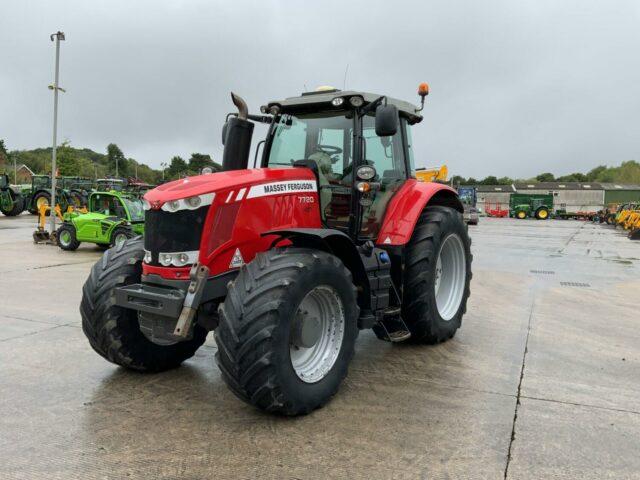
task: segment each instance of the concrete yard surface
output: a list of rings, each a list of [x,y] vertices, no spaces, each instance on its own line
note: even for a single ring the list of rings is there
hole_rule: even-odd
[[[379,341],[369,330],[361,332],[349,374],[335,398],[326,406],[303,418],[285,418],[266,415],[237,400],[224,384],[214,360],[216,345],[211,334],[203,347],[179,369],[150,375],[132,373],[107,362],[91,349],[80,327],[81,289],[91,267],[103,254],[96,246],[83,244],[75,253],[31,242],[36,217],[25,214],[15,218],[0,216],[0,392],[0,479],[305,479],[541,479],[640,479],[640,245],[611,227],[576,221],[485,219],[470,228],[474,258],[470,302],[460,330],[452,340],[437,346],[393,345]]]

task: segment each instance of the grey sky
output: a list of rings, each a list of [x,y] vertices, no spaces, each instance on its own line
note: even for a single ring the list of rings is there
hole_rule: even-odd
[[[640,157],[640,1],[395,1],[157,1],[2,1],[0,9],[0,135],[12,149],[46,146],[51,142],[52,97],[46,86],[52,82],[54,47],[47,36],[60,28],[68,35],[61,54],[61,85],[69,90],[61,99],[60,136],[76,146],[104,151],[108,142],[116,142],[126,155],[155,166],[175,155],[186,157],[197,151],[221,156],[220,131],[226,112],[233,110],[229,97],[230,89],[244,97],[254,112],[264,102],[328,84],[342,88],[345,65],[350,64],[346,87],[382,93],[417,102],[416,87],[423,80],[431,85],[423,123],[414,129],[418,165],[448,164],[451,174],[480,177],[491,174],[525,177],[544,171],[563,174]]]

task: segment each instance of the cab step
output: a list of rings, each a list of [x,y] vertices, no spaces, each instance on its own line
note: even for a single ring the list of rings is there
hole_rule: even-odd
[[[403,320],[402,320],[400,307],[391,307],[382,312],[382,318],[372,327],[378,336],[384,340],[394,343],[402,342],[407,340],[411,337],[411,333]]]

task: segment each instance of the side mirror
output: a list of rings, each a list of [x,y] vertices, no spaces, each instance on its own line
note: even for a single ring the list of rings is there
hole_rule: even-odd
[[[398,113],[397,108],[393,105],[389,104],[387,105],[380,105],[376,108],[375,121],[375,131],[377,136],[384,137],[392,136],[397,133],[398,123]]]
[[[226,144],[225,143],[227,130],[228,122],[225,122],[222,128],[222,145]]]

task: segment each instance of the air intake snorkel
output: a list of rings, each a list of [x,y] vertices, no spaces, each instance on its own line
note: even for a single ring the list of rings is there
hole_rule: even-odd
[[[231,97],[234,104],[238,109],[238,115],[228,119],[223,128],[222,136],[224,148],[222,164],[222,171],[245,169],[248,167],[248,163],[254,124],[248,120],[248,108],[246,102],[240,97],[232,92]]]

